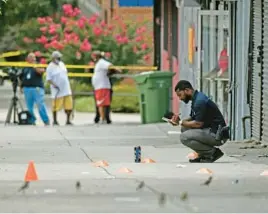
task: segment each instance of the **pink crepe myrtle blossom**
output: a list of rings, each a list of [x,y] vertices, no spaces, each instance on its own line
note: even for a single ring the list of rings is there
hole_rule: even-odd
[[[148,49],[148,45],[145,43],[141,45],[141,49],[144,50]]]
[[[96,36],[100,36],[103,32],[103,30],[102,29],[98,27],[94,27],[93,30],[94,35]]]
[[[92,47],[88,40],[89,39],[84,39],[84,40],[80,46],[80,51],[85,52],[86,52],[90,51]]]
[[[41,37],[36,39],[36,42],[39,43],[44,44],[48,42],[47,36],[46,38],[43,34]]]
[[[46,24],[47,21],[45,17],[38,17],[37,20],[40,25],[45,24]]]
[[[77,51],[76,54],[76,59],[79,60],[80,60],[82,56],[81,52]]]
[[[47,62],[48,61],[44,58],[41,58],[40,60],[40,64],[46,64]]]
[[[48,29],[47,27],[43,27],[39,28],[42,33],[46,33]]]
[[[42,55],[40,51],[35,51],[34,53],[36,57],[41,57]]]
[[[24,43],[28,44],[33,43],[33,40],[27,37],[24,37],[23,40]]]

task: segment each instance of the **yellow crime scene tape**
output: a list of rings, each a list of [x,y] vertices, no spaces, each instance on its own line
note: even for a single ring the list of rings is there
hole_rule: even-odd
[[[48,64],[32,64],[25,62],[0,62],[0,67],[35,67],[44,68],[48,66]],[[156,71],[158,67],[154,66],[112,66],[111,68],[115,69],[124,70],[147,71]],[[91,65],[90,65],[66,65],[66,68],[81,69],[91,69],[95,67]],[[92,73],[68,73],[68,76],[75,77],[91,77],[92,75]]]
[[[8,52],[1,54],[0,53],[0,58],[10,57],[14,56],[18,56],[26,52],[24,51],[14,51],[12,52]]]

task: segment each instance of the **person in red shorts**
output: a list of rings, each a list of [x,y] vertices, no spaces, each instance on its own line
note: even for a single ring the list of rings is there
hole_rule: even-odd
[[[111,103],[111,83],[109,77],[111,75],[115,73],[122,72],[114,69],[111,69],[112,63],[108,62],[104,57],[104,53],[103,53],[99,51],[94,51],[92,55],[93,59],[95,63],[94,73],[92,77],[92,85],[94,89],[94,93],[96,104],[97,107],[100,115],[100,117],[103,123],[105,122],[105,108],[109,107]]]

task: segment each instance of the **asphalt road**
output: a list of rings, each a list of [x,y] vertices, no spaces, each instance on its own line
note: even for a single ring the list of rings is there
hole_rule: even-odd
[[[191,213],[196,212],[217,213],[221,212],[228,213],[254,213],[268,212],[267,201],[268,192],[267,177],[259,174],[268,169],[266,158],[258,158],[259,153],[265,154],[267,150],[259,145],[254,146],[260,148],[240,149],[250,144],[240,143],[229,143],[223,146],[225,156],[213,164],[190,164],[186,156],[191,151],[180,144],[178,130],[165,124],[143,125],[123,123],[116,123],[112,125],[90,125],[84,115],[80,115],[75,122],[79,124],[71,128],[63,126],[57,127],[28,126],[24,127],[12,125],[8,126],[0,125],[1,136],[0,141],[0,212],[96,212],[109,213],[114,212],[131,213],[140,212]],[[17,191],[23,184],[29,161],[34,162],[38,180],[30,183],[29,188],[21,192]],[[134,163],[134,146],[142,146],[142,159],[150,158],[156,163]],[[106,161],[109,166],[95,167],[94,163],[101,160]],[[202,184],[212,175],[212,181],[208,186]],[[206,172],[211,170],[211,174],[199,174],[201,168]],[[4,89],[0,89],[0,95],[7,95]],[[82,184],[80,189],[75,188],[78,181]],[[137,189],[143,180],[144,184],[141,189]],[[126,122],[129,116],[125,115]],[[236,155],[246,155],[241,157]],[[237,157],[229,157],[233,155]]]

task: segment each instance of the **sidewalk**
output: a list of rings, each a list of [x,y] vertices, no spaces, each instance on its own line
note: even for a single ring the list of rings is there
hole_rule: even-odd
[[[139,114],[129,114],[111,113],[111,119],[114,125],[115,124],[139,124],[141,123],[141,119]],[[94,120],[95,114],[93,113],[88,113],[74,112],[74,117],[72,121],[75,125],[87,125],[94,124]],[[66,116],[63,110],[58,115],[58,120],[61,125],[65,125],[66,120]],[[0,120],[3,124],[6,119],[7,111],[7,109],[0,109]],[[44,126],[43,122],[41,120],[37,110],[35,108],[35,114],[37,118],[37,126]],[[51,120],[52,122],[52,114],[50,109],[48,109],[48,113]],[[13,122],[13,116],[12,118],[11,122],[12,120]]]

